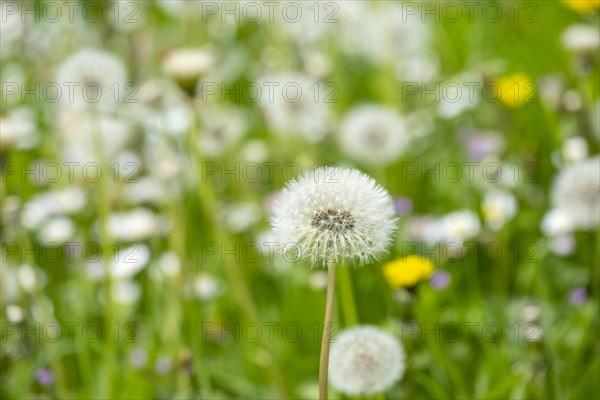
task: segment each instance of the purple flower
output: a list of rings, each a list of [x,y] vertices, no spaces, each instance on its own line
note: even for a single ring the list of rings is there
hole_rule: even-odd
[[[145,350],[140,348],[136,348],[130,352],[129,357],[131,365],[136,368],[141,368],[147,365],[148,358],[147,354]]]
[[[403,215],[411,213],[413,209],[413,204],[411,199],[407,197],[399,196],[394,198],[394,203],[396,211],[398,214]]]
[[[570,298],[570,303],[574,305],[581,305],[587,301],[588,295],[587,290],[583,287],[578,287],[573,289],[570,293],[569,300]]]
[[[444,289],[450,284],[451,278],[450,274],[445,270],[441,269],[438,269],[430,279],[430,283],[433,288],[437,290],[441,290]]]
[[[498,133],[489,133],[470,137],[467,141],[467,150],[469,159],[479,161],[491,154],[496,154],[502,151],[504,147],[504,139]]]
[[[571,234],[563,234],[553,238],[550,243],[550,247],[552,252],[558,255],[563,256],[568,256],[574,253],[576,245],[575,237]]]
[[[155,365],[155,369],[157,373],[161,375],[165,375],[171,372],[173,366],[171,361],[169,358],[165,357],[161,357],[156,361]]]
[[[48,386],[52,384],[54,381],[54,375],[52,371],[50,369],[42,368],[43,369],[38,369],[36,372],[36,379],[39,384],[44,386]]]

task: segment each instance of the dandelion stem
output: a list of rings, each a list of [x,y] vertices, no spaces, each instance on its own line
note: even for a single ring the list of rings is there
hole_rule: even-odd
[[[333,261],[328,264],[328,277],[326,303],[324,325],[321,349],[320,357],[319,378],[319,396],[320,400],[328,400],[328,371],[329,357],[330,339],[332,328],[332,322],[335,293],[336,270],[337,266]]]
[[[342,312],[344,319],[344,326],[351,326],[358,323],[358,319],[353,290],[349,268],[341,268],[339,275],[339,284],[340,298],[342,306]]]

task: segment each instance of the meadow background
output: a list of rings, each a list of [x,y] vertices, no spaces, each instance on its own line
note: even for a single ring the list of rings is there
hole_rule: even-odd
[[[272,17],[265,2],[127,1],[116,2],[2,1],[0,30],[2,89],[0,135],[2,224],[0,397],[8,399],[316,398],[320,341],[325,301],[325,272],[276,253],[268,221],[274,196],[290,179],[317,166],[338,165],[358,168],[375,178],[395,199],[400,222],[390,256],[372,265],[340,271],[335,320],[337,330],[360,323],[380,326],[397,336],[405,348],[407,370],[402,380],[379,398],[588,399],[600,397],[598,176],[596,170],[600,137],[598,1],[397,2],[393,1],[275,2]],[[561,189],[581,204],[578,223],[555,211]],[[583,184],[556,188],[558,174],[586,162],[593,166],[568,178]],[[373,134],[352,127],[383,120]],[[386,145],[393,135],[402,135],[403,146]],[[385,124],[400,119],[406,129],[398,131]],[[265,82],[277,83],[271,100]],[[83,96],[79,88],[92,82],[91,92]],[[289,98],[278,89],[292,83]],[[69,98],[67,82],[78,84]],[[350,114],[367,103],[364,114]]]

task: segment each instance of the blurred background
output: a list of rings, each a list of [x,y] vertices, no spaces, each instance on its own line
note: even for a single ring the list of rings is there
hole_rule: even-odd
[[[0,11],[2,104],[0,124],[2,266],[0,272],[0,397],[8,399],[99,398],[316,398],[326,273],[280,253],[268,225],[273,196],[291,179],[317,166],[334,165],[358,168],[375,178],[394,198],[399,220],[396,238],[388,257],[373,265],[344,269],[340,277],[334,331],[357,324],[377,325],[396,335],[407,353],[404,378],[379,398],[572,399],[599,398],[599,248],[600,198],[599,2],[595,0],[527,1],[110,1],[40,1],[2,1]]]

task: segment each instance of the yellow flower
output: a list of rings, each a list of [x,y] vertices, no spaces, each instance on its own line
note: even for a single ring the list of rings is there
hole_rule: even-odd
[[[500,101],[510,107],[517,107],[526,102],[532,102],[535,89],[535,84],[525,75],[521,73],[516,73],[500,78],[496,81],[498,93],[498,97]]]
[[[583,14],[592,12],[595,10],[600,8],[600,0],[562,0],[568,7],[577,12]]]
[[[433,273],[434,267],[432,262],[428,258],[415,255],[412,255],[407,257],[401,258],[386,264],[383,269],[384,275],[391,287],[395,288],[406,287],[410,287],[415,285],[420,281],[428,279]]]

